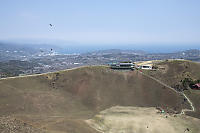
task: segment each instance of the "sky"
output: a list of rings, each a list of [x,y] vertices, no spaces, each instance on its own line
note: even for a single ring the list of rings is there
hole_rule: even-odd
[[[63,42],[71,42],[83,44],[163,44],[161,45],[169,44],[200,44],[200,0],[0,0],[0,40],[37,40],[42,41],[47,40],[51,40]],[[52,28],[49,24],[53,24]]]

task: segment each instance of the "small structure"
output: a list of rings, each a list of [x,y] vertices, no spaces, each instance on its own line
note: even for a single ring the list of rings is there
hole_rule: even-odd
[[[140,68],[141,69],[151,70],[152,68],[152,66],[150,65],[141,65]]]
[[[138,69],[140,69],[153,70],[151,69],[156,70],[157,68],[157,66],[155,65],[158,61],[156,60],[153,60],[149,61],[141,61],[135,62],[137,70]],[[159,62],[160,62],[161,61],[159,61]]]
[[[199,90],[200,90],[200,83],[198,83],[194,85],[193,84],[192,89]]]
[[[135,64],[131,62],[121,62],[119,63],[113,63],[110,65],[111,69],[129,69],[134,70],[135,66]]]

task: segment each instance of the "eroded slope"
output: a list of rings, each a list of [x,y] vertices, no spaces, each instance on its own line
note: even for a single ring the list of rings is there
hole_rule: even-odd
[[[11,116],[19,120],[22,120],[36,128],[49,132],[74,132],[91,133],[98,132],[86,124],[84,120],[90,119],[101,111],[116,105],[124,106],[153,107],[159,106],[169,110],[170,111],[175,111],[180,112],[182,108],[186,108],[190,106],[186,103],[188,102],[183,103],[183,97],[175,92],[149,78],[142,75],[136,71],[121,72],[110,70],[109,68],[101,66],[97,66],[93,67],[85,67],[72,70],[33,76],[5,79],[0,81],[0,116]]]
[[[174,60],[170,61],[164,61],[160,63],[156,64],[159,67],[165,68],[155,71],[143,71],[147,74],[173,87],[177,89],[182,89],[184,88],[183,83],[185,79],[190,79],[194,81],[196,80],[200,80],[200,63],[190,62],[192,61],[178,60]],[[195,117],[200,118],[200,91],[198,90],[192,90],[187,84],[186,87],[185,88],[189,89],[184,91],[184,92],[190,99],[193,103],[195,107],[196,111],[194,112],[188,112],[187,114]]]

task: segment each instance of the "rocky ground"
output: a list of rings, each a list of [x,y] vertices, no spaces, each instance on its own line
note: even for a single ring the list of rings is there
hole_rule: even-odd
[[[43,133],[45,132],[41,130],[34,127],[33,126],[26,123],[22,121],[18,120],[15,118],[8,116],[4,116],[6,117],[0,117],[0,132],[3,133]]]

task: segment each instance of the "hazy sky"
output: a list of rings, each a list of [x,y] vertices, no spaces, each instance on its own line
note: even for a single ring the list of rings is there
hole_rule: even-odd
[[[46,39],[61,40],[84,43],[163,43],[200,43],[200,0],[0,0],[0,40],[19,39]],[[48,26],[51,23],[53,27]]]

